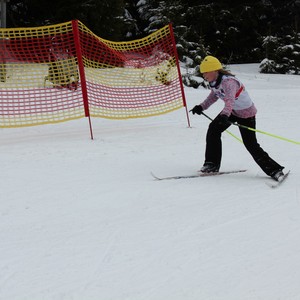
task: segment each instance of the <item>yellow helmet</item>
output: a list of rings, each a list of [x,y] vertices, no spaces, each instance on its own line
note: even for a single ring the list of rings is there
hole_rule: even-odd
[[[203,60],[200,65],[200,72],[203,73],[214,71],[222,69],[222,65],[219,60],[215,57],[211,56],[206,56]]]

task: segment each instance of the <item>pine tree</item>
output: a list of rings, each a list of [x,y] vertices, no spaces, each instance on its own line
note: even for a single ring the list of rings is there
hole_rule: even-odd
[[[94,32],[101,37],[113,40],[119,40],[123,38],[122,33],[124,21],[124,0],[79,0],[75,1],[71,0],[58,0],[54,1],[50,0],[11,0],[8,3],[8,26],[16,27],[29,26],[39,26],[69,21],[76,18],[82,22]]]

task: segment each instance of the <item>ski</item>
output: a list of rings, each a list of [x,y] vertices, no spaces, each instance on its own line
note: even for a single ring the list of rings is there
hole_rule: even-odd
[[[288,176],[290,172],[290,170],[286,172],[280,181],[277,181],[270,183],[267,184],[272,188],[276,188],[280,186],[286,179]]]
[[[231,171],[225,171],[206,173],[201,173],[189,175],[170,176],[168,177],[159,177],[155,175],[155,174],[151,172],[151,174],[154,178],[156,180],[168,180],[185,179],[203,177],[214,176],[230,174],[245,172],[247,171],[245,170],[233,170]]]

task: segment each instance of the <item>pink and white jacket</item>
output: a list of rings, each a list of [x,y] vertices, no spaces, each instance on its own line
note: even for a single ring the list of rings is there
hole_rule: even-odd
[[[201,105],[204,111],[208,108],[220,98],[224,101],[225,105],[223,109],[220,113],[228,116],[233,115],[240,118],[249,118],[255,116],[257,112],[256,108],[244,86],[236,77],[231,76],[223,75],[220,83],[218,86],[214,86],[214,82],[210,84],[211,88],[211,91],[207,98],[201,103]]]

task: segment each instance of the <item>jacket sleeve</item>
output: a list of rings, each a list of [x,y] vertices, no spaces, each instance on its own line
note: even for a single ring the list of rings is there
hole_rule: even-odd
[[[211,90],[210,94],[208,96],[200,105],[202,106],[203,110],[205,110],[209,108],[210,106],[218,100],[218,98],[214,92],[214,91]]]

